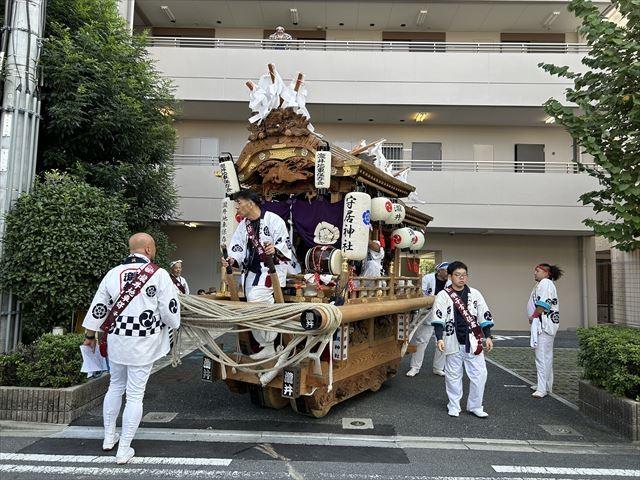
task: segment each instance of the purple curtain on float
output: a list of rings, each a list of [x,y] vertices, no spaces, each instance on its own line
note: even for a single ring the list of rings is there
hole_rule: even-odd
[[[294,199],[281,202],[263,202],[263,209],[277,214],[289,225],[289,218],[292,217],[296,233],[303,241],[307,248],[311,248],[315,246],[314,237],[316,226],[323,221],[327,222],[337,227],[340,232],[342,229],[342,222],[344,201],[341,201],[333,204],[323,198],[317,198],[312,201]],[[339,244],[339,240],[333,245]]]

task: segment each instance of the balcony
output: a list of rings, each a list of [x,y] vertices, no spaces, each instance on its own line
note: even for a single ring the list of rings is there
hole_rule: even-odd
[[[177,97],[186,101],[215,102],[247,102],[245,80],[256,78],[264,72],[268,63],[275,63],[284,78],[291,78],[298,72],[305,72],[310,92],[309,102],[316,104],[401,105],[538,107],[550,97],[564,100],[564,91],[572,83],[549,75],[538,67],[539,62],[552,62],[579,71],[585,70],[580,61],[589,50],[585,44],[518,43],[389,42],[385,41],[275,41],[256,39],[150,37],[148,49],[158,68],[176,84]]]
[[[433,231],[460,232],[522,233],[527,232],[561,234],[587,234],[591,231],[582,224],[582,220],[592,215],[592,210],[579,204],[578,197],[584,192],[597,188],[597,181],[588,175],[578,173],[574,162],[548,162],[544,163],[499,161],[487,162],[468,160],[406,160],[395,162],[398,168],[410,167],[409,181],[417,187],[417,200],[409,203],[433,216],[434,220],[430,227]],[[204,223],[219,222],[220,201],[223,196],[222,182],[215,175],[219,160],[214,156],[177,155],[173,158],[176,166],[175,184],[178,190],[181,213],[178,220]]]

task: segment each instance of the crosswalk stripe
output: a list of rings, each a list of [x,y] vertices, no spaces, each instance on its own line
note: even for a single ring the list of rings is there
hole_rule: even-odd
[[[563,467],[517,466],[497,466],[493,465],[492,468],[498,473],[520,473],[527,474],[574,475],[605,476],[610,477],[614,476],[631,477],[640,477],[640,470],[622,469],[590,468],[584,468],[580,467],[576,468]]]
[[[110,464],[114,463],[115,454],[108,456],[74,455],[27,454],[11,453],[0,453],[0,461],[11,462],[40,462],[63,463],[87,463]],[[130,460],[129,464],[156,465],[171,465],[194,466],[228,466],[233,459],[209,458],[169,457],[136,457]]]

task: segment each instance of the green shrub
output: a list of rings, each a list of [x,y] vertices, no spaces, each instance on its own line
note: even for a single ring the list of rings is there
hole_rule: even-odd
[[[15,377],[13,385],[22,386],[62,388],[84,383],[87,374],[80,372],[82,357],[79,347],[83,340],[83,336],[79,334],[56,335],[50,334],[44,334],[32,345],[32,352],[23,349],[4,357],[18,357],[15,361]]]
[[[17,368],[22,356],[19,351],[8,354],[0,354],[0,385],[5,386],[16,385],[17,381]]]
[[[68,175],[50,171],[31,193],[22,195],[7,216],[3,261],[0,267],[0,284],[4,289],[13,291],[23,303],[23,343],[29,343],[56,325],[68,326],[74,310],[88,306],[102,276],[127,255],[128,228],[126,222],[127,207],[120,199],[108,197],[101,189],[89,185]]]
[[[611,393],[640,401],[640,329],[614,326],[600,326],[586,329],[578,329],[578,334],[580,346],[579,355],[579,364],[583,367],[585,379]]]

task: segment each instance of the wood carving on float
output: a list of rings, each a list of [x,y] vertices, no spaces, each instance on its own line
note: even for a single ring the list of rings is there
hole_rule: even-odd
[[[284,219],[289,237],[287,241],[292,254],[285,280],[272,287],[288,306],[275,306],[272,315],[278,315],[279,309],[295,304],[302,307],[298,327],[306,333],[300,336],[292,326],[281,332],[279,349],[274,356],[258,362],[251,357],[259,348],[250,331],[256,323],[270,319],[252,318],[250,327],[234,319],[224,319],[238,337],[233,355],[218,350],[210,344],[215,332],[206,328],[208,320],[184,307],[183,324],[188,333],[198,335],[198,329],[208,330],[201,347],[231,391],[237,393],[251,392],[251,401],[262,406],[280,408],[289,405],[298,413],[318,417],[325,416],[332,406],[368,390],[377,391],[385,381],[396,375],[406,345],[420,318],[414,313],[430,306],[434,298],[424,296],[420,290],[422,272],[401,273],[402,262],[411,257],[414,266],[425,241],[425,231],[432,218],[418,207],[408,206],[406,200],[416,189],[407,181],[410,172],[395,167],[383,154],[384,139],[361,141],[349,150],[340,148],[315,130],[306,106],[307,93],[304,76],[300,73],[287,84],[272,64],[257,82],[247,81],[250,98],[249,140],[236,160],[221,165],[221,174],[229,197],[240,187],[251,189],[262,198],[261,208]],[[235,218],[232,199],[225,199],[221,207],[221,244],[226,248],[241,218]],[[226,289],[206,299],[221,307],[231,305],[242,317],[246,300],[242,292],[236,292],[237,302]],[[239,268],[227,278],[240,275]],[[313,340],[313,348],[304,349]]]

